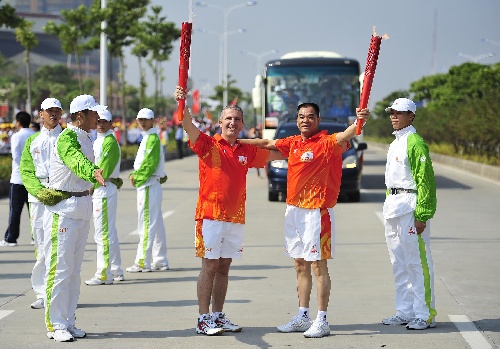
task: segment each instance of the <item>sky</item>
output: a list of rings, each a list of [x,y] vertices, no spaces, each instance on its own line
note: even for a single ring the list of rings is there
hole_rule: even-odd
[[[394,91],[409,89],[411,82],[432,74],[445,73],[452,67],[475,59],[482,54],[495,53],[493,57],[479,59],[478,63],[489,64],[500,62],[500,0],[275,0],[257,0],[257,5],[232,9],[228,16],[228,72],[241,90],[250,92],[254,84],[256,73],[261,72],[266,61],[294,51],[334,51],[346,57],[357,59],[364,71],[373,25],[378,35],[389,34],[389,39],[382,42],[370,99],[369,107]],[[224,13],[230,8],[247,2],[242,0],[206,0],[207,7],[196,6],[196,0],[192,0],[193,30],[191,49],[190,76],[193,81],[193,89],[199,89],[202,96],[211,95],[214,86],[219,84],[221,58],[219,47],[220,39],[224,30]],[[151,0],[152,5],[161,5],[167,21],[176,23],[179,29],[182,23],[190,20],[189,0]],[[178,79],[179,41],[177,41],[169,61],[164,64],[165,78],[163,89],[164,95],[172,95]],[[136,85],[139,80],[137,58],[127,54],[128,69],[125,76],[129,84]],[[149,94],[153,94],[154,78],[148,69]],[[276,49],[278,53],[262,55]],[[246,29],[242,34],[237,32],[241,29]],[[208,32],[198,32],[201,28]],[[486,37],[490,42],[483,42]],[[245,55],[242,51],[251,52]]]

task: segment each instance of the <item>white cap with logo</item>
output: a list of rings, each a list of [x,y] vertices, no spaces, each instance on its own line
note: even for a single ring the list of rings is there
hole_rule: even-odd
[[[107,109],[107,106],[105,106],[98,104],[95,100],[93,96],[89,95],[79,95],[73,99],[70,105],[70,113],[72,114],[81,111],[85,110],[98,111],[102,111]]]
[[[59,100],[55,98],[46,98],[41,104],[41,110],[46,110],[54,107],[56,108],[63,109]]]
[[[398,111],[410,111],[415,114],[416,110],[416,106],[414,102],[411,100],[407,98],[398,98],[393,102],[391,106],[385,109],[386,112],[388,112],[392,109]]]
[[[144,108],[140,110],[137,115],[137,119],[154,119],[154,113],[151,109],[145,108]]]
[[[112,121],[112,115],[108,110],[104,110],[102,111],[98,111],[99,119],[101,120]]]

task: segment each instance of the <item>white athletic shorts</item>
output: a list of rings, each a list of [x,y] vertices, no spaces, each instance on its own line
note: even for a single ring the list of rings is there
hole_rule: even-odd
[[[300,208],[288,204],[285,213],[285,249],[289,256],[293,258],[302,258],[307,261],[314,261],[334,258],[335,238],[335,222],[333,208],[309,209]]]
[[[201,258],[214,259],[225,258],[240,259],[243,251],[244,229],[244,224],[243,224],[205,219],[196,221],[195,238],[196,256]]]

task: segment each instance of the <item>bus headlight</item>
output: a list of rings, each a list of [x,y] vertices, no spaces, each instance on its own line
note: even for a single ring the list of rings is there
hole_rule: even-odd
[[[343,166],[341,167],[348,169],[356,168],[357,166],[357,161],[356,156],[352,155],[350,155],[343,160]]]
[[[285,160],[272,160],[270,166],[271,164],[271,167],[282,169],[287,169],[288,167],[288,162]]]

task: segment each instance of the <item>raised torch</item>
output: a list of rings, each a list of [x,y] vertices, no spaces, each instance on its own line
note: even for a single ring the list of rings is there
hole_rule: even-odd
[[[190,54],[191,39],[192,29],[192,23],[188,22],[183,22],[181,32],[180,53],[179,66],[179,70],[178,85],[180,86],[186,91],[188,77]],[[182,100],[178,100],[178,105],[177,116],[179,121],[182,121],[185,104],[185,99],[180,99]]]
[[[379,54],[381,42],[383,38],[386,39],[388,38],[387,34],[382,37],[377,35],[375,31],[375,27],[373,27],[373,34],[371,38],[365,69],[362,90],[360,98],[360,103],[359,108],[363,109],[367,108],[369,98],[374,77]],[[364,119],[357,119],[356,135],[360,135],[364,123]]]

